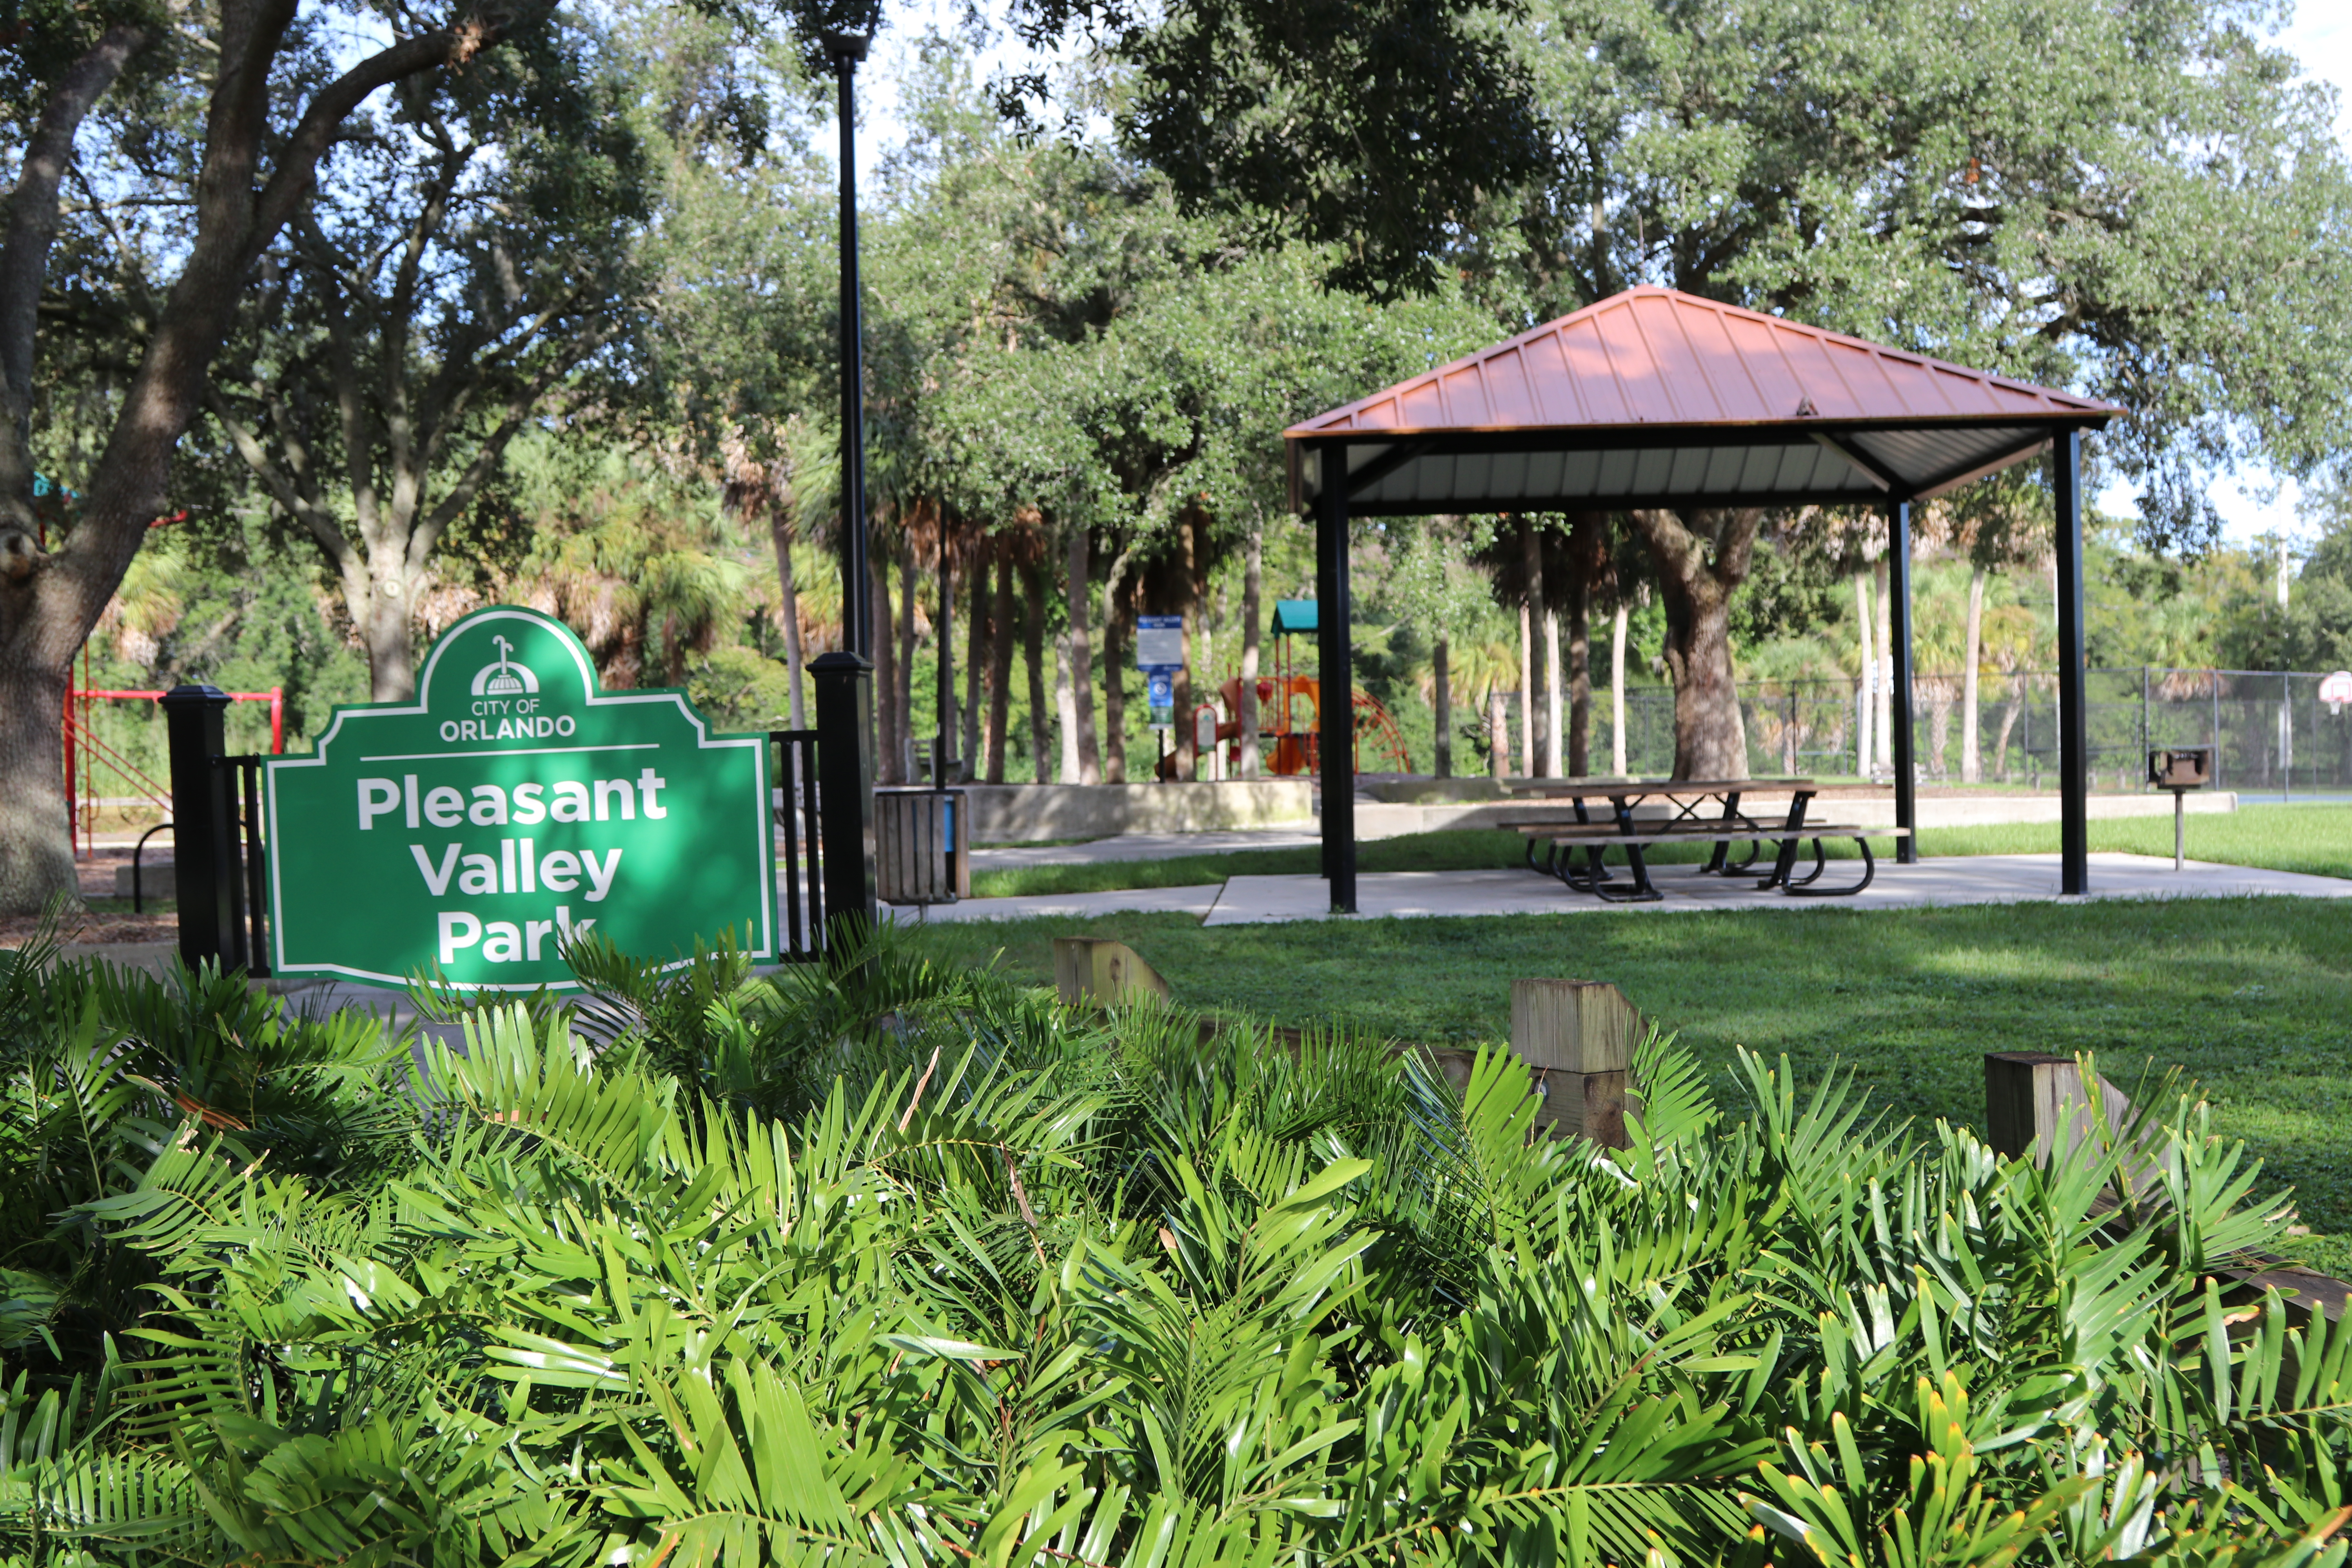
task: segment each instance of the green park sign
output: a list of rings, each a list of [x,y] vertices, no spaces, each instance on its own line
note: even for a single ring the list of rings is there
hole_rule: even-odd
[[[520,990],[575,984],[559,952],[566,938],[593,930],[635,955],[683,955],[729,931],[753,956],[773,956],[776,904],[767,737],[716,734],[682,692],[667,689],[601,692],[586,648],[561,622],[530,610],[499,606],[469,614],[437,640],[422,668],[415,703],[340,706],[312,756],[268,760],[266,793],[273,962],[280,975],[312,973],[396,984],[429,969],[463,986]]]

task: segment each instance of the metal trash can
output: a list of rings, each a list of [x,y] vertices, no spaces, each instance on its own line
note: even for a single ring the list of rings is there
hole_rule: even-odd
[[[960,821],[965,817],[962,789],[877,789],[875,794],[877,898],[891,904],[924,905],[953,902],[970,896],[970,865],[958,837]]]

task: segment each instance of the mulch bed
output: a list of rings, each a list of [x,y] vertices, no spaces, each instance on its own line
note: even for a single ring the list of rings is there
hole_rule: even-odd
[[[175,941],[179,931],[176,912],[150,909],[135,915],[125,906],[67,911],[58,933],[63,940],[75,944],[165,942]],[[103,845],[77,861],[81,898],[115,907],[115,872],[131,863],[131,847]],[[15,947],[26,941],[40,924],[37,916],[0,916],[0,947]],[[168,851],[159,858],[152,845],[143,865],[169,864]]]

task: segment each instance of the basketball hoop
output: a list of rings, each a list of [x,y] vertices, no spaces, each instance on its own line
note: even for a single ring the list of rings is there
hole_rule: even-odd
[[[2331,716],[2339,716],[2345,705],[2352,702],[2352,671],[2339,670],[2324,677],[2320,681],[2317,694],[2320,700],[2326,703]]]

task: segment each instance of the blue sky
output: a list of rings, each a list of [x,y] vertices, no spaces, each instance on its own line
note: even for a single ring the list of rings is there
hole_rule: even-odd
[[[915,37],[932,26],[945,30],[956,25],[964,10],[961,0],[919,0],[892,7],[889,24],[858,80],[861,121],[858,156],[861,184],[872,180],[876,161],[899,135],[898,78]],[[2327,5],[2305,0],[2275,41],[2300,58],[2310,77],[2332,85],[2337,92],[2337,137],[2352,154],[2352,4]],[[2293,483],[2260,470],[2217,481],[2210,494],[2224,521],[2225,539],[2238,544],[2279,532],[2295,540],[2305,531],[2297,520],[2298,491]],[[1031,57],[1017,45],[1003,37],[982,57],[983,72],[1027,63]],[[2130,488],[2117,485],[2099,496],[2100,507],[2113,515],[2133,515],[2136,510]],[[827,155],[833,151],[832,138],[820,132],[817,141]]]

